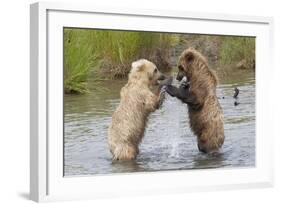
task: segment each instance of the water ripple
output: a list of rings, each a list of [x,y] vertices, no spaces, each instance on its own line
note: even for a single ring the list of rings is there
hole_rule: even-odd
[[[255,166],[255,82],[253,78],[246,81],[233,84],[226,84],[220,85],[217,92],[224,112],[225,120],[225,142],[220,152],[214,155],[208,155],[200,153],[197,148],[196,138],[190,130],[188,125],[187,106],[174,98],[167,96],[165,101],[160,109],[155,112],[150,116],[144,139],[140,146],[140,153],[138,157],[135,161],[127,162],[112,162],[110,153],[106,142],[107,130],[111,120],[111,115],[118,105],[120,101],[119,94],[120,89],[125,82],[119,81],[112,86],[107,93],[95,91],[87,95],[81,96],[65,96],[64,100],[65,106],[65,116],[64,120],[65,124],[64,147],[64,168],[66,176],[100,174],[127,172],[150,171],[181,169],[197,169],[227,167]],[[234,106],[233,92],[234,86],[238,86],[240,90],[238,106]]]

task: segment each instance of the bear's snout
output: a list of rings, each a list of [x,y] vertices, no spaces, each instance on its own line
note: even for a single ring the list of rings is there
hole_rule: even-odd
[[[182,72],[178,72],[176,79],[176,80],[181,81],[183,79],[184,75]]]

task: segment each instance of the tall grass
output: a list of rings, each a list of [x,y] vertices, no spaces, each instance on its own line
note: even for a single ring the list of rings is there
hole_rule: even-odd
[[[125,78],[130,70],[132,62],[140,58],[146,58],[160,64],[163,59],[168,61],[170,49],[172,45],[176,44],[178,40],[176,35],[148,32],[137,32],[115,31],[81,29],[64,29],[64,87],[65,93],[83,93],[87,92],[87,82],[92,71],[94,72],[96,77],[113,78]],[[159,55],[161,59],[159,61]]]
[[[94,40],[96,43],[94,46],[94,52],[95,54],[101,62],[99,68],[107,77],[112,78],[124,78],[129,72],[131,63],[136,60],[140,58],[146,58],[149,60],[156,60],[157,52],[161,51],[160,52],[162,56],[168,57],[167,53],[168,53],[170,47],[175,40],[166,34],[147,32],[132,32],[110,31],[93,31],[94,35]]]
[[[247,67],[253,67],[254,62],[255,58],[255,38],[251,37],[222,37],[222,45],[220,51],[220,64],[222,65],[226,65],[233,66],[233,64],[241,61],[245,61]]]
[[[89,72],[94,60],[93,51],[93,47],[91,46],[92,42],[92,33],[82,29],[64,29],[64,93],[83,93],[87,92],[87,81]]]

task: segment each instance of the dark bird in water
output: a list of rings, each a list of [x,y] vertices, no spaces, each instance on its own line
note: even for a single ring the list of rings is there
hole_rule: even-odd
[[[237,98],[239,93],[239,90],[236,86],[234,90],[235,92],[233,97],[236,98]]]
[[[240,104],[239,102],[235,101],[234,104],[236,106]]]

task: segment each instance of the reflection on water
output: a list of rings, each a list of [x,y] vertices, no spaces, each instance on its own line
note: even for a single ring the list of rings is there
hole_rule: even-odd
[[[96,92],[92,86],[92,92],[86,95],[65,95],[64,100],[65,119],[64,148],[64,164],[65,176],[99,174],[146,171],[213,168],[226,167],[247,167],[255,165],[255,87],[254,74],[243,78],[239,76],[238,80],[233,79],[227,82],[222,82],[218,89],[218,96],[224,112],[225,124],[225,142],[222,149],[219,153],[207,155],[199,152],[197,148],[196,138],[191,132],[188,125],[187,107],[179,101],[167,95],[164,103],[161,109],[151,114],[143,141],[140,147],[140,153],[138,157],[135,161],[118,162],[113,162],[107,144],[107,130],[111,120],[111,116],[119,103],[119,96],[120,88],[127,82],[123,81],[107,81],[103,83],[105,90]],[[234,107],[233,91],[236,86],[240,89],[239,100],[239,105]]]

